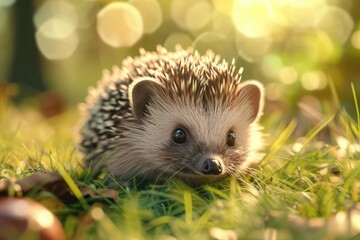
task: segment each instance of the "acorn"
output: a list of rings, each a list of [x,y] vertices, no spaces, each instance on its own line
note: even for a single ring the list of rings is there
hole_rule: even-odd
[[[43,240],[65,240],[66,238],[65,233],[61,224],[54,214],[42,205],[33,200],[24,198],[0,198],[0,240],[15,240],[20,239]]]

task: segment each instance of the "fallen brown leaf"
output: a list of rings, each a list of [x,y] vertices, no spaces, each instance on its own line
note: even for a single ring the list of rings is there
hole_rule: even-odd
[[[44,191],[49,192],[56,196],[61,201],[66,204],[77,202],[77,199],[62,176],[57,172],[49,172],[45,173],[39,172],[18,180],[6,180],[0,181],[0,196],[20,197],[29,193],[34,193]],[[108,200],[115,202],[117,200],[119,192],[111,189],[92,189],[84,187],[80,189],[85,199],[86,199],[90,202],[105,202]]]

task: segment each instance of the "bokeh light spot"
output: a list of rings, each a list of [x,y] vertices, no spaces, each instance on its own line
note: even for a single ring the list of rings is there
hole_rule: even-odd
[[[355,231],[360,232],[360,212],[359,208],[360,206],[359,204],[357,205],[358,209],[357,210],[353,210],[351,213],[351,223],[354,230],[355,228]],[[356,184],[359,185],[359,184],[360,183]]]
[[[35,35],[37,44],[39,48],[41,53],[48,59],[53,60],[58,60],[65,59],[71,56],[76,49],[78,45],[79,41],[77,33],[74,28],[74,25],[67,22],[62,19],[55,18],[51,18],[42,24],[37,30]]]
[[[345,137],[341,136],[336,136],[336,141],[338,145],[341,149],[347,149],[349,144],[349,142]]]
[[[208,1],[204,0],[173,0],[171,6],[171,15],[175,23],[182,28],[187,30],[196,31],[206,26],[210,21],[212,17],[213,11],[213,7]]]
[[[321,9],[317,16],[315,23],[315,28],[319,29],[326,32],[333,40],[343,45],[349,37],[354,26],[354,22],[349,13],[342,9],[338,7],[334,6],[329,6]]]
[[[142,16],[143,22],[144,33],[149,34],[154,32],[158,29],[162,22],[162,14],[161,7],[157,0],[132,0],[128,2],[135,7],[136,7]]]
[[[301,82],[304,88],[305,89],[310,91],[323,89],[324,88],[327,86],[328,80],[324,72],[320,71],[310,71],[305,73],[304,73],[301,78]]]
[[[190,47],[192,45],[192,41],[191,37],[187,34],[178,32],[175,32],[168,36],[166,40],[165,39],[164,47],[168,49],[168,50],[173,49],[175,49],[176,45],[179,45],[183,47],[184,48]]]
[[[186,23],[189,30],[193,30],[194,31],[199,30],[207,25],[210,21],[212,17],[213,9],[213,8],[208,2],[204,1],[198,3],[193,5],[188,11],[186,15]]]
[[[319,9],[321,9],[327,6],[327,4],[326,0],[296,0],[292,1],[282,1],[285,3],[282,9],[290,25],[304,28],[313,26],[316,16],[318,16]]]
[[[238,237],[234,230],[228,230],[216,227],[212,227],[209,232],[210,232],[210,235],[215,239],[226,239],[231,240],[238,239]]]
[[[127,3],[121,2],[113,2],[104,7],[97,15],[97,31],[101,39],[107,44],[113,47],[129,47],[135,44],[141,37],[143,33],[143,22],[142,17],[138,10],[133,6]]]
[[[267,84],[265,88],[266,98],[271,101],[275,101],[280,99],[282,97],[283,93],[283,85],[279,83],[274,82],[272,83]]]
[[[290,85],[296,82],[298,77],[298,74],[295,68],[291,66],[285,66],[281,68],[279,72],[279,80],[283,83],[287,85]]]
[[[62,60],[70,57],[76,49],[79,43],[79,40],[77,32],[78,20],[76,11],[73,5],[69,2],[57,0],[52,0],[50,1],[45,1],[36,12],[34,15],[33,20],[37,30],[35,34],[36,41],[41,53],[49,60]]]
[[[233,3],[234,1],[215,0],[214,0],[211,0],[212,4],[217,12],[228,15],[230,14],[233,8]]]
[[[233,32],[233,26],[234,28],[232,21],[230,17],[222,13],[218,12],[215,11],[212,16],[211,23],[212,21],[212,27],[214,31],[223,34],[227,34]]]
[[[274,15],[270,13],[269,5],[264,3],[264,1],[260,0],[255,0],[251,1],[247,0],[236,0],[234,6],[232,14],[232,19],[237,31],[248,37],[261,37],[268,36],[271,32],[273,28],[272,19]]]
[[[272,39],[271,37],[261,38],[250,38],[238,33],[235,38],[235,43],[238,54],[244,59],[249,62],[255,62],[261,59],[267,52],[270,48],[272,43]]]
[[[47,20],[54,18],[58,19],[61,21],[66,22],[70,25],[73,25],[74,28],[76,28],[78,23],[78,20],[76,11],[73,5],[68,2],[64,1],[56,0],[52,0],[48,1],[45,1],[36,12],[33,19],[36,28],[40,28]]]
[[[293,144],[292,147],[292,151],[296,153],[301,152],[299,151],[303,148],[303,144],[299,142],[297,142]]]
[[[336,59],[337,55],[336,54],[335,47],[332,40],[329,35],[325,32],[315,32],[306,38],[306,43],[305,41],[307,51],[309,56],[311,57],[314,62],[321,62],[328,61],[334,59]]]
[[[92,218],[95,220],[99,220],[103,218],[104,217],[104,213],[102,209],[99,207],[94,207],[91,211],[90,213]]]
[[[277,55],[271,54],[273,55],[268,55],[262,60],[261,65],[262,72],[268,77],[273,78],[277,78],[280,70],[283,66],[283,62],[281,58]]]
[[[360,50],[360,30],[355,31],[352,35],[351,40],[351,44],[352,42],[353,47]]]
[[[195,4],[199,2],[201,2],[201,0],[194,0],[196,1],[190,0],[173,0],[171,4],[171,14],[172,18],[177,25],[182,28],[188,30],[187,20],[186,20],[189,9]]]
[[[35,218],[39,226],[43,228],[48,228],[54,225],[55,217],[54,219],[53,213],[52,215],[50,211],[43,209],[45,210],[38,210],[36,213]]]
[[[314,31],[310,32],[300,33],[289,37],[286,41],[284,52],[287,57],[298,61],[298,64],[303,65],[302,69],[306,69],[311,68],[314,63],[331,62],[335,62],[339,59],[341,52],[339,48],[338,44],[335,44],[326,32],[318,31]]]

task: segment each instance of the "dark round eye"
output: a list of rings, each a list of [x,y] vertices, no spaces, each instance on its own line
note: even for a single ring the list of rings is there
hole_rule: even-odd
[[[175,129],[172,136],[172,140],[176,143],[181,144],[186,142],[186,134],[184,130],[180,128],[176,128],[178,129]]]
[[[235,146],[236,137],[234,132],[233,131],[229,131],[228,136],[227,134],[226,144],[231,147],[234,146]]]

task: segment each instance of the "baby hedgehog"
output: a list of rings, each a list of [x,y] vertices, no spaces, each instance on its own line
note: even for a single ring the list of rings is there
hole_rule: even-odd
[[[156,52],[147,52],[141,48],[139,57],[125,59],[121,69],[114,67],[112,72],[105,71],[102,79],[96,88],[90,90],[85,104],[82,105],[83,118],[80,131],[80,149],[84,153],[86,166],[99,165],[104,170],[122,181],[137,177],[154,182],[163,181],[175,176],[192,185],[205,184],[230,175],[237,175],[263,158],[259,151],[262,146],[261,126],[257,123],[263,111],[264,99],[264,90],[262,84],[254,80],[241,82],[242,67],[235,75],[235,61],[231,65],[209,50],[204,56],[195,51],[178,49],[174,52],[168,52],[164,47],[158,47]]]

